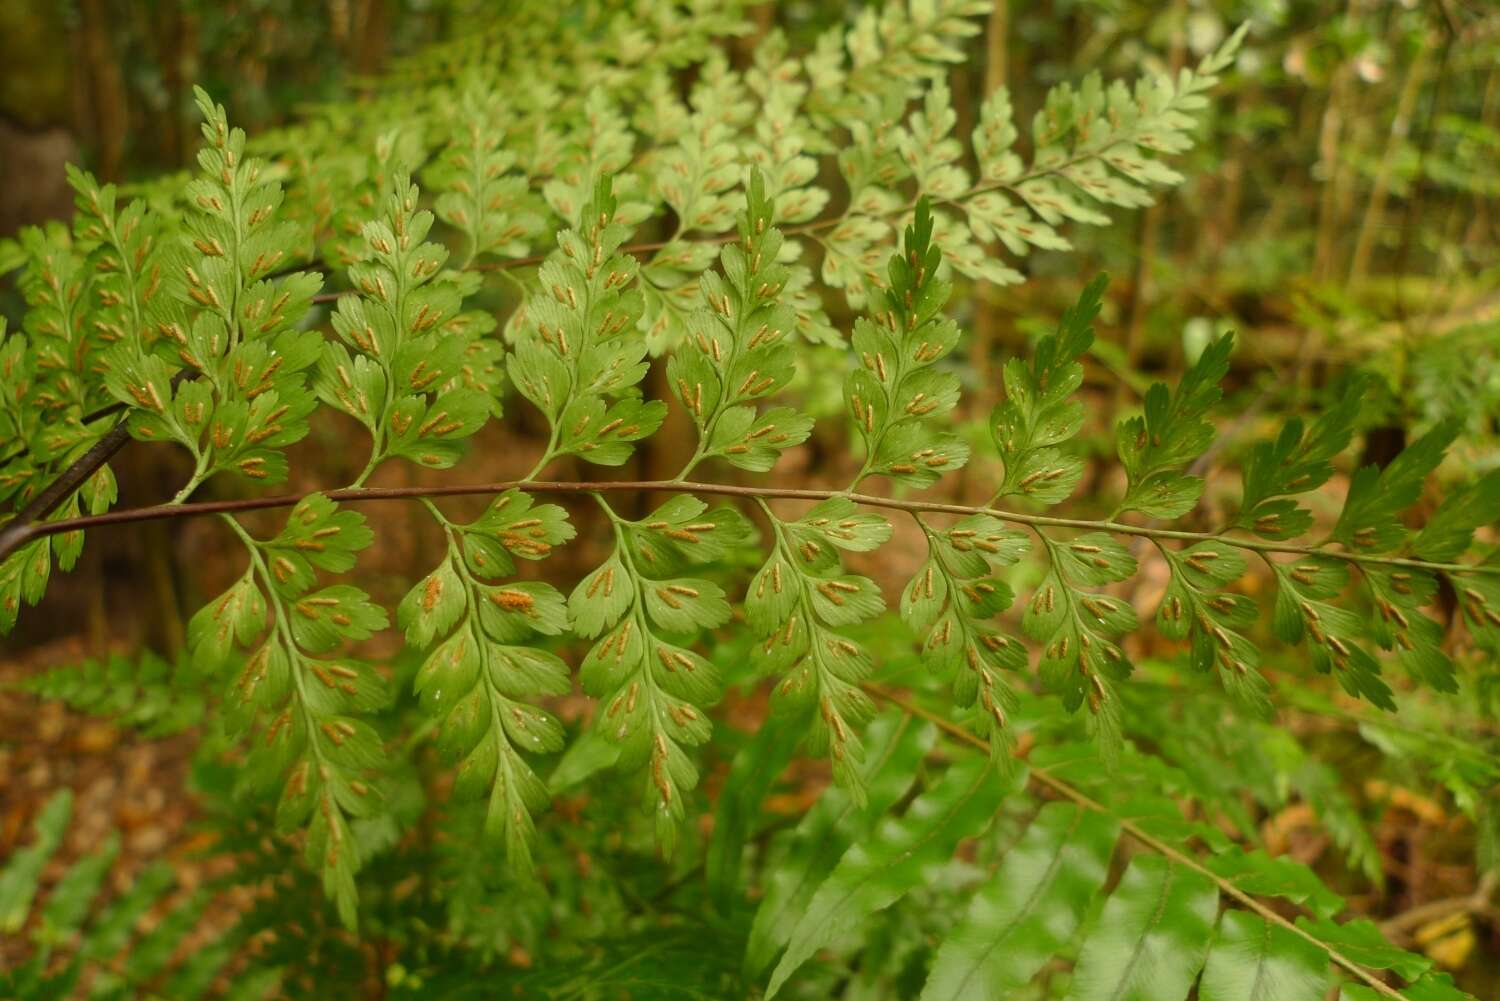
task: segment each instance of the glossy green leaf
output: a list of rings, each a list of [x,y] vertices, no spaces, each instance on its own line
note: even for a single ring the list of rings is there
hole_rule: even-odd
[[[1079,1001],[1108,998],[1117,1001],[1182,1001],[1186,999],[1208,953],[1218,902],[1218,888],[1208,878],[1157,855],[1141,854],[1133,859],[1091,928],[1080,951],[1070,997]]]
[[[1431,960],[1392,946],[1371,921],[1360,919],[1340,923],[1329,919],[1313,920],[1300,916],[1295,923],[1315,939],[1360,965],[1375,969],[1392,970],[1408,981],[1415,980],[1432,967]]]
[[[1326,952],[1287,929],[1244,911],[1230,910],[1225,912],[1202,976],[1199,992],[1202,1001],[1321,1001],[1327,994],[1329,978],[1329,960]]]
[[[938,950],[921,1001],[944,999],[1002,1001],[1013,996],[1071,939],[1105,880],[1119,830],[1113,818],[1069,804],[1053,803],[1043,807],[1020,841],[1006,853],[998,870],[979,887],[962,921],[949,933]]]
[[[987,827],[1005,797],[1019,789],[1024,781],[1024,770],[1018,770],[1007,783],[997,776],[986,761],[970,759],[953,765],[899,817],[886,818],[875,828],[867,842],[853,844],[815,893],[793,931],[787,948],[770,979],[766,997],[774,997],[799,966],[818,950],[873,913],[890,905],[930,877],[933,869],[945,863],[960,840],[980,833]]]
[[[760,975],[790,941],[810,903],[849,846],[863,837],[911,786],[913,771],[936,741],[937,731],[931,724],[886,711],[871,722],[868,733],[869,753],[862,778],[867,797],[863,805],[839,788],[830,789],[815,802],[793,830],[776,838],[776,856],[767,867],[763,896],[752,923],[744,959],[746,974]]]
[[[800,714],[778,714],[772,716],[735,756],[720,794],[705,865],[710,892],[722,910],[727,909],[738,892],[745,845],[752,832],[751,828],[761,810],[763,800],[794,755],[800,736],[807,724]]]
[[[1458,421],[1450,420],[1436,427],[1407,447],[1382,470],[1371,465],[1360,469],[1351,481],[1343,510],[1332,536],[1357,553],[1383,553],[1393,550],[1406,539],[1408,532],[1396,517],[1416,501],[1427,477],[1438,465],[1460,430]],[[1451,519],[1460,524],[1473,516],[1466,513],[1460,516],[1445,515],[1438,528],[1444,536],[1451,533],[1443,524]]]

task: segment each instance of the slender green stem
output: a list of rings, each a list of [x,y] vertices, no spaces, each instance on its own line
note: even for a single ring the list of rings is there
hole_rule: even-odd
[[[524,479],[530,481],[540,474],[553,459],[557,457],[556,449],[560,438],[558,428],[554,425],[551,430],[548,442],[544,449],[542,454]]]
[[[463,556],[459,530],[429,499],[423,498],[422,503],[444,532],[447,542],[447,552],[444,558],[462,585],[468,606],[455,632],[466,629],[476,649],[486,658],[485,649],[493,644],[483,633],[478,612],[485,600],[481,583],[470,570]],[[495,735],[499,752],[496,766],[504,771],[507,788],[513,787],[513,774],[519,762],[519,753],[504,726],[501,714],[503,710],[513,711],[514,701],[497,688],[489,669],[486,665],[480,674],[490,714],[490,726]],[[432,723],[437,723],[440,717],[430,717]]]
[[[202,483],[207,477],[208,452],[203,452],[198,455],[193,473],[189,479],[177,493],[170,503],[174,505],[182,505]]]
[[[661,691],[649,661],[652,651],[651,639],[655,636],[646,615],[643,582],[647,579],[636,564],[635,557],[627,543],[624,520],[615,512],[602,493],[592,492],[592,496],[610,522],[616,539],[616,553],[630,577],[633,594],[629,614],[644,645],[644,661],[634,676],[641,686],[650,722],[653,741],[651,774],[664,808],[671,805],[676,784],[669,776],[665,763],[667,742],[677,743],[668,734],[667,721],[661,717]],[[617,692],[626,686],[623,680]],[[608,700],[600,700],[601,707]]]
[[[700,438],[696,451],[677,475],[676,480],[685,482],[687,478],[706,457],[705,452],[705,444],[713,428],[709,427]]]
[[[366,465],[351,484],[351,488],[361,488],[379,465],[381,461],[379,443],[376,437],[372,436],[371,452]]]
[[[283,602],[275,587],[275,581],[268,569],[260,550],[260,544],[232,516],[225,514],[223,518],[245,545],[254,571],[260,578],[274,617],[273,628],[287,652],[298,704],[307,732],[307,743],[322,772],[327,767],[316,737],[317,723],[310,709],[305,685],[304,658],[291,633],[290,621]]]

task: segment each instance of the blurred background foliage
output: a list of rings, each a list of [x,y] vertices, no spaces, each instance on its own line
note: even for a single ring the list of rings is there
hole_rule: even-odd
[[[228,105],[235,120],[253,132],[284,121],[307,102],[351,96],[392,57],[453,33],[455,19],[477,5],[449,0],[17,0],[0,5],[0,56],[8,67],[0,82],[0,235],[20,226],[66,215],[72,203],[60,169],[63,161],[81,162],[103,180],[122,180],[180,167],[189,162],[199,142],[191,87],[201,83]]]
[[[1459,414],[1467,425],[1456,451],[1469,473],[1500,465],[1500,10],[1485,0],[1000,0],[949,81],[965,136],[986,93],[1007,85],[1024,122],[1050,86],[1097,69],[1111,77],[1192,64],[1243,20],[1253,24],[1246,50],[1214,100],[1205,135],[1180,168],[1189,182],[1109,227],[1075,229],[1071,254],[1036,253],[1020,264],[1030,280],[1007,288],[974,286],[955,300],[960,325],[970,332],[964,396],[976,430],[999,396],[999,367],[1053,325],[1085,277],[1103,269],[1114,275],[1089,373],[1092,449],[1103,458],[1113,449],[1108,414],[1134,405],[1147,382],[1178,370],[1224,328],[1239,331],[1215,468],[1225,468],[1290,414],[1316,412],[1356,370],[1378,374],[1383,391],[1362,416],[1362,461],[1383,462],[1438,419]],[[72,210],[62,163],[78,161],[104,178],[129,182],[184,167],[197,145],[191,86],[201,82],[253,136],[319,101],[359,101],[369,80],[399,59],[506,8],[483,0],[7,0],[0,16],[0,237]],[[1462,817],[1457,799],[1494,787],[1494,691],[1481,684],[1464,719],[1423,704],[1388,727],[1309,690],[1284,712],[1282,729],[1225,731],[1223,747],[1174,746],[1158,705],[1145,699],[1130,726],[1182,769],[1204,754],[1243,763],[1256,812],[1245,820],[1268,847],[1306,860],[1402,943],[1424,951],[1479,997],[1500,990],[1500,924],[1493,904],[1422,911],[1493,884],[1472,863],[1480,832]],[[445,953],[402,953],[414,924],[441,924],[460,940],[478,937],[519,978],[558,922],[595,941],[585,964],[617,969],[640,943],[605,936],[665,910],[683,875],[654,859],[647,823],[611,831],[624,801],[564,793],[540,840],[592,910],[564,915],[543,899],[497,914],[506,878],[439,842],[428,859],[389,855],[368,878],[375,898],[372,939],[358,947],[338,938],[310,877],[261,840],[234,845],[249,869],[281,874],[275,892],[309,915],[265,949],[351,985],[419,996],[452,974]],[[40,803],[60,785],[79,790],[73,809],[96,814],[62,839],[70,862],[118,826],[127,856],[172,859],[187,903],[224,872],[198,859],[200,826],[233,811],[215,798],[214,733],[187,738],[160,723],[184,718],[166,665],[102,660],[74,676],[0,693],[0,858],[27,840]],[[79,572],[58,583],[0,661],[0,682],[133,645],[173,655],[182,648],[182,617],[226,578],[222,541],[205,525],[98,534]],[[899,984],[913,953],[895,945],[931,934],[949,888],[942,885],[888,913],[867,934],[869,983]],[[730,43],[731,61],[744,67],[763,34],[779,27],[801,47],[864,5],[833,0],[794,0],[748,8],[753,32]],[[529,453],[510,446],[528,430],[523,416],[481,436],[465,478],[500,480],[523,471]],[[385,510],[375,571],[400,580],[432,544],[397,507]],[[181,481],[180,457],[132,449],[115,464],[124,485]],[[152,708],[90,705],[86,673],[134,683]],[[439,910],[405,875],[422,866],[466,890]],[[702,937],[657,940],[664,961],[704,964]],[[1211,474],[1201,520],[1216,525],[1235,477]],[[794,777],[781,805],[789,818],[816,796],[818,775]],[[838,478],[818,465],[847,451],[813,442],[796,476]],[[666,433],[642,450],[641,466],[674,466]],[[731,721],[759,719],[764,707],[749,696],[725,710]],[[324,433],[302,445],[338,464],[339,440]],[[11,282],[0,286],[0,309],[17,322],[22,300]],[[249,938],[266,897],[238,900]],[[137,713],[105,725],[78,722],[99,713]],[[899,567],[864,568],[885,583],[901,579]],[[859,979],[848,997],[886,996]],[[582,551],[562,571],[593,565]],[[1458,755],[1449,733],[1480,762]]]
[[[1285,0],[1171,0],[1162,4],[1093,0],[1026,3],[998,0],[987,31],[973,39],[971,60],[951,71],[960,134],[968,134],[983,95],[1007,85],[1024,120],[1050,86],[1096,69],[1111,77],[1185,66],[1211,49],[1241,20],[1254,23],[1251,43],[1216,102],[1210,131],[1184,166],[1190,183],[1123,224],[1079,233],[1075,253],[1038,255],[1029,265],[1033,278],[1067,278],[1101,268],[1114,274],[1123,332],[1102,360],[1122,371],[1202,345],[1222,325],[1241,330],[1268,386],[1310,388],[1318,370],[1360,361],[1388,377],[1391,417],[1430,422],[1462,408],[1480,433],[1500,405],[1500,374],[1493,345],[1497,251],[1493,197],[1500,187],[1500,13],[1475,0],[1300,2]],[[312,103],[357,98],[382,67],[505,6],[464,0],[12,0],[0,13],[0,234],[71,211],[62,163],[81,163],[104,180],[142,178],[188,164],[198,141],[190,86],[203,84],[251,134],[293,119]],[[1045,330],[1058,297],[1044,280],[1013,287],[976,290],[972,350],[975,386],[993,385],[994,364],[1038,316]],[[794,0],[750,9],[760,33],[780,27],[799,45],[853,14],[860,4]],[[756,38],[735,40],[736,57],[747,64]]]

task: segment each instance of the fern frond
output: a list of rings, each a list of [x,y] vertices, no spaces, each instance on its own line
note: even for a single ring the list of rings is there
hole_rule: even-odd
[[[306,859],[322,871],[325,888],[348,926],[356,924],[354,874],[361,862],[350,821],[379,811],[379,789],[370,782],[384,758],[382,743],[370,724],[358,716],[381,706],[386,699],[384,679],[372,666],[353,658],[321,656],[387,627],[387,615],[364,591],[346,584],[317,588],[317,569],[344,573],[373,538],[360,515],[340,510],[323,495],[311,495],[293,509],[282,532],[266,542],[254,538],[232,518],[223,519],[244,545],[249,558],[246,572],[231,588],[196,614],[189,626],[196,664],[216,669],[236,661],[235,650],[253,647],[228,691],[230,720],[241,737],[255,733],[239,783],[249,792],[279,791],[275,825],[282,834],[306,828]]]
[[[1024,784],[1024,770],[1017,770],[1009,782],[998,781],[985,760],[959,763],[945,771],[938,781],[914,800],[899,820],[881,823],[858,852],[847,852],[813,895],[791,935],[789,946],[771,975],[766,994],[771,999],[802,962],[871,913],[885,907],[921,883],[927,869],[948,859],[960,840],[978,834],[986,827],[1003,800]]]
[[[977,439],[957,422],[959,323],[947,314],[955,277],[1012,283],[1021,270],[979,247],[997,241],[1011,258],[1068,247],[1068,225],[1098,225],[1182,179],[1167,161],[1188,149],[1209,88],[1228,72],[1244,32],[1175,77],[1056,86],[1032,122],[1027,156],[1005,91],[986,99],[967,138],[945,76],[988,6],[971,0],[896,2],[860,11],[803,53],[775,34],[744,67],[713,44],[747,27],[738,1],[616,5],[530,3],[516,22],[409,62],[359,110],[320,109],[317,120],[253,145],[201,91],[205,143],[196,177],[131,198],[78,173],[75,229],[33,230],[19,245],[29,309],[21,334],[0,342],[0,493],[19,513],[0,533],[0,627],[76,558],[84,528],[219,513],[246,550],[244,573],[188,623],[194,672],[221,674],[245,802],[270,804],[347,926],[355,926],[356,870],[403,847],[425,790],[396,732],[411,723],[380,666],[354,655],[391,620],[367,591],[343,579],[375,537],[351,503],[420,500],[444,540],[438,559],[401,599],[395,621],[421,662],[411,679],[423,728],[454,768],[455,823],[476,825],[522,871],[546,864],[537,830],[549,799],[539,755],[565,752],[550,774],[555,793],[613,766],[638,779],[646,814],[667,846],[685,829],[726,678],[767,680],[777,738],[737,764],[706,865],[719,904],[737,887],[754,809],[799,741],[829,759],[836,784],[785,838],[750,933],[743,971],[782,990],[815,953],[906,896],[966,838],[984,839],[1003,801],[1036,813],[938,959],[931,993],[1010,992],[1057,958],[1081,998],[1125,991],[1234,996],[1244,969],[1300,993],[1318,983],[1312,949],[1376,992],[1368,967],[1388,964],[1418,991],[1442,991],[1421,958],[1381,952],[1310,872],[1181,813],[1179,799],[1211,811],[1231,798],[1223,783],[1177,766],[1195,747],[1163,740],[1150,757],[1132,743],[1156,717],[1132,709],[1140,611],[1124,590],[1147,559],[1166,567],[1157,631],[1251,713],[1263,716],[1274,701],[1250,582],[1272,582],[1271,629],[1354,696],[1388,710],[1398,704],[1383,659],[1402,665],[1415,686],[1453,692],[1460,675],[1435,608],[1449,583],[1479,644],[1500,645],[1500,562],[1481,532],[1500,515],[1500,480],[1492,475],[1454,493],[1416,530],[1411,512],[1458,430],[1443,422],[1386,467],[1356,471],[1330,539],[1306,540],[1315,520],[1298,500],[1331,480],[1363,405],[1357,380],[1331,411],[1250,450],[1239,511],[1221,530],[1176,525],[1196,508],[1233,340],[1210,342],[1175,386],[1153,385],[1115,433],[1124,486],[1104,520],[1051,511],[1082,483],[1083,368],[1105,287],[1095,280],[1028,359],[1011,358],[990,427],[998,469],[970,463]],[[391,459],[451,470],[502,405],[506,377],[548,429],[530,474],[508,483],[364,485]],[[371,440],[368,462],[346,488],[189,502],[194,490],[223,471],[250,487],[280,483],[320,404],[355,420]],[[843,488],[690,480],[706,469],[768,475],[812,430],[843,375],[841,430],[854,430],[859,467]],[[1225,814],[1245,833],[1256,806],[1314,794],[1342,850],[1371,876],[1376,860],[1359,815],[1298,743],[1256,780],[1280,788]],[[111,449],[128,434],[185,448],[193,467],[169,505],[112,513]],[[568,591],[517,576],[517,559],[542,559],[575,535],[561,508],[532,499],[538,493],[589,495],[606,555]],[[893,646],[873,554],[895,536],[891,513],[913,519],[919,566],[899,602],[921,656],[873,681]],[[669,400],[695,442],[672,479],[541,481],[551,464],[624,467],[669,417]],[[876,713],[897,679],[925,693],[928,672],[950,689],[933,720],[990,757],[922,767],[933,727]],[[592,718],[572,749],[548,702],[571,689],[551,639],[575,654]],[[962,468],[984,504],[918,496]],[[289,518],[274,536],[252,535],[234,515],[285,506]],[[718,631],[755,640],[745,665],[706,652]],[[492,501],[472,522],[449,517],[433,499],[468,494]],[[1039,708],[1016,627],[1040,647],[1036,679],[1061,700]],[[1142,849],[1108,882],[1110,840]],[[1491,774],[1479,765],[1449,787],[1475,798]],[[838,299],[860,311],[844,347]],[[101,424],[108,398],[127,414],[122,429]],[[1313,915],[1290,924],[1260,898]],[[1023,769],[1013,752],[1023,732],[1034,740]],[[1001,622],[1024,583],[1024,612]],[[319,295],[326,266],[342,289]]]
[[[1184,998],[1192,988],[1229,997],[1281,997],[1250,992],[1259,981],[1238,976],[1247,963],[1269,978],[1285,978],[1286,996],[1320,997],[1330,980],[1330,965],[1352,980],[1344,989],[1360,997],[1467,998],[1433,970],[1431,960],[1391,946],[1368,921],[1332,921],[1344,905],[1305,865],[1246,850],[1204,824],[1186,821],[1174,801],[1144,791],[1155,783],[1099,773],[1092,756],[1058,744],[1033,760],[1029,773],[1034,787],[1070,801],[1043,806],[938,951],[922,997],[1006,998],[1032,978],[1043,963],[1057,955],[1076,955],[1071,991],[1078,997],[1110,997],[1124,985],[1153,997]],[[1119,834],[1144,851],[1134,856],[1119,883],[1106,890],[1106,877]],[[893,862],[873,844],[848,843],[845,858],[850,867]],[[1258,898],[1277,897],[1312,911],[1292,923]],[[875,695],[923,718],[931,712],[875,685]],[[940,729],[962,743],[982,751],[986,742],[943,720]],[[1412,984],[1410,994],[1391,988],[1371,971],[1390,969]],[[1131,754],[1122,757],[1124,775],[1150,761]],[[830,876],[816,893],[835,892],[839,882]],[[884,907],[913,888],[907,884],[879,904]],[[1080,829],[1088,832],[1089,853],[1081,857]],[[1198,859],[1194,841],[1210,846],[1207,858]],[[931,821],[930,815],[917,812],[908,823]],[[981,769],[988,781],[1002,787],[1005,781]],[[800,963],[809,953],[788,953]],[[1063,870],[1066,858],[1079,862]]]
[[[862,804],[844,789],[831,789],[806,812],[795,828],[776,839],[774,862],[768,867],[761,903],[757,909],[746,946],[744,966],[748,975],[757,976],[768,970],[779,952],[787,946],[811,899],[836,866],[845,847],[866,837],[883,815],[909,790],[915,769],[934,744],[938,732],[932,724],[888,711],[872,720],[866,739],[869,750],[858,787],[865,792]]]
[[[925,1001],[1007,997],[1027,984],[1045,962],[1069,943],[1106,880],[1119,829],[1113,818],[1059,801],[1042,807],[1020,842],[1007,852],[999,870],[978,890],[958,926],[948,935],[935,957],[921,997]]]
[[[445,530],[447,546],[442,563],[408,592],[397,611],[397,621],[415,649],[433,648],[413,682],[423,706],[438,724],[438,749],[457,766],[453,795],[460,800],[488,798],[483,829],[488,837],[504,845],[508,859],[521,872],[531,871],[532,814],[547,805],[546,789],[522,755],[561,751],[564,735],[556,718],[530,701],[569,691],[566,666],[554,655],[524,644],[537,635],[557,635],[565,625],[564,602],[554,587],[542,583],[491,584],[515,573],[515,558],[540,560],[575,534],[562,509],[552,505],[533,506],[526,495],[514,492],[502,494],[480,518],[466,526],[449,520],[429,503],[427,508]]]
[[[208,705],[189,665],[181,662],[175,665],[149,652],[134,661],[118,656],[50,669],[17,682],[14,687],[43,699],[55,699],[80,712],[107,717],[124,726],[138,729],[147,737],[163,737],[200,724]]]
[[[37,894],[41,873],[61,844],[72,813],[72,796],[65,790],[47,801],[34,823],[35,839],[0,868],[0,929],[13,936],[24,931],[32,950],[0,973],[0,992],[17,1001],[44,1001],[77,995],[105,1001],[153,994],[152,985],[165,982],[162,995],[189,1000],[212,996],[213,985],[243,943],[231,929],[216,946],[184,954],[185,938],[197,927],[210,898],[205,892],[182,896],[169,865],[154,862],[137,873],[129,890],[112,896],[103,886],[121,848],[118,833],[112,831],[99,849],[69,865],[44,894]],[[274,968],[256,967],[242,972],[237,996],[247,1000],[269,998],[278,986],[279,974]],[[149,930],[141,931],[142,920],[152,910],[163,911]]]

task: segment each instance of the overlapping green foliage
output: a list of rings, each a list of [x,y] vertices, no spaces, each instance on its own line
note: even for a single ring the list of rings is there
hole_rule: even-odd
[[[710,712],[747,658],[773,688],[773,721],[731,772],[707,864],[718,902],[735,901],[750,820],[796,745],[828,759],[836,783],[773,847],[737,969],[682,962],[713,991],[786,990],[815,953],[839,948],[950,865],[960,841],[983,841],[995,860],[924,963],[922,997],[1009,997],[1056,956],[1069,961],[1072,997],[1321,998],[1337,968],[1349,997],[1400,995],[1370,970],[1395,969],[1411,998],[1461,997],[1429,964],[1336,917],[1343,903],[1303,866],[1253,850],[1209,822],[1186,820],[1173,797],[1233,809],[1142,744],[1128,649],[1143,609],[1126,589],[1150,544],[1170,574],[1154,616],[1159,635],[1184,646],[1187,677],[1213,676],[1249,728],[1278,700],[1247,631],[1264,610],[1238,586],[1259,559],[1275,581],[1271,627],[1352,696],[1393,709],[1390,664],[1442,693],[1458,684],[1432,609],[1440,587],[1451,588],[1477,644],[1500,647],[1500,555],[1474,540],[1500,513],[1496,474],[1453,492],[1415,530],[1405,520],[1458,430],[1443,422],[1385,466],[1355,471],[1331,539],[1306,542],[1315,519],[1297,499],[1327,482],[1350,444],[1362,383],[1337,407],[1250,450],[1238,515],[1209,533],[1162,525],[1196,511],[1233,337],[1211,340],[1174,386],[1150,385],[1139,413],[1117,422],[1114,516],[1093,522],[1053,512],[1080,487],[1083,365],[1106,284],[1096,279],[1026,358],[1011,358],[983,446],[958,427],[960,324],[946,311],[955,281],[1019,282],[1018,259],[1032,249],[1067,250],[1066,225],[1100,225],[1172,183],[1209,89],[1232,67],[1243,30],[1180,75],[1057,86],[1034,119],[1025,157],[1005,90],[985,100],[972,136],[960,138],[943,71],[988,5],[962,1],[872,7],[801,55],[773,36],[742,72],[712,42],[740,29],[737,3],[678,6],[544,5],[403,67],[367,109],[319,112],[305,126],[249,143],[206,94],[199,173],[126,197],[79,172],[76,224],[30,232],[23,244],[28,321],[1,344],[0,486],[18,511],[112,427],[99,404],[121,403],[131,436],[187,450],[192,470],[173,505],[209,481],[268,487],[288,478],[287,449],[333,410],[363,430],[369,457],[354,479],[302,496],[268,539],[223,516],[245,554],[243,574],[188,623],[193,669],[218,679],[212,703],[235,737],[236,796],[265,808],[298,848],[347,927],[358,927],[360,872],[399,858],[423,808],[411,747],[430,736],[452,773],[451,824],[472,824],[471,855],[503,854],[521,880],[562,851],[536,832],[556,790],[610,767],[629,777],[664,847],[682,841],[715,727]],[[387,462],[451,470],[484,424],[524,405],[548,428],[530,475],[467,523],[420,498],[442,539],[440,561],[389,612],[348,579],[377,538],[348,500]],[[848,485],[793,493],[812,508],[773,504],[788,489],[725,470],[765,474],[813,432],[814,417],[793,385],[814,347],[847,342],[842,416],[858,466]],[[696,441],[645,517],[629,517],[609,482],[548,486],[538,478],[559,459],[617,468],[660,428],[676,406]],[[879,707],[898,642],[878,630],[890,603],[921,643],[920,712],[978,754],[935,755],[935,726]],[[42,598],[52,565],[72,566],[82,534],[30,536],[0,567],[0,624]],[[910,516],[928,552],[896,601],[853,562],[892,540],[894,518]],[[608,557],[570,589],[516,574],[591,528],[608,537]],[[986,504],[954,504],[920,492],[951,484],[981,448],[995,473]],[[573,691],[572,670],[593,704],[591,730],[571,740],[547,700]],[[386,671],[363,644],[395,622],[416,659],[411,670]],[[116,494],[105,465],[49,517],[109,508]],[[588,494],[603,520],[574,526],[561,506],[532,497],[547,490]],[[832,326],[822,297],[835,293],[861,315],[846,334]],[[637,966],[600,962],[596,987],[636,983]],[[31,894],[30,855],[11,868],[16,914]],[[500,102],[501,83],[536,65],[549,76]],[[1046,561],[1009,620],[1026,554]],[[1293,923],[1258,898],[1282,898],[1311,915]],[[799,376],[815,393],[840,380],[816,370]],[[674,88],[680,66],[697,70],[686,99]],[[1040,738],[1024,763],[1013,752],[1021,733]],[[725,660],[725,637],[742,634],[739,663]],[[655,366],[676,402],[653,398]],[[1346,852],[1368,852],[1347,826]],[[631,242],[648,225],[666,239]]]

